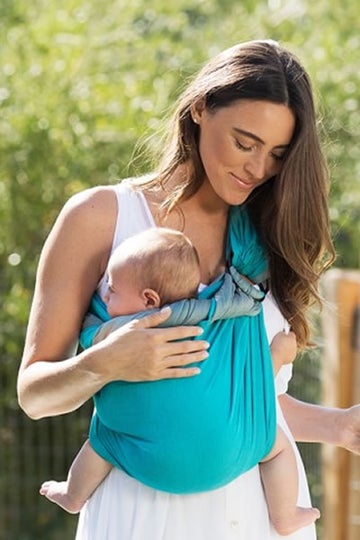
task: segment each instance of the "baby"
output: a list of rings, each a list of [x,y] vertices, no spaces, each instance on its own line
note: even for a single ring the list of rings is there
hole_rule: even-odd
[[[113,253],[110,258],[107,271],[107,290],[103,297],[110,318],[127,315],[157,308],[184,299],[195,298],[200,284],[200,267],[197,252],[187,237],[178,231],[162,228],[152,228],[125,240]],[[271,520],[279,534],[288,534],[315,521],[320,515],[316,508],[302,508],[297,506],[297,469],[295,457],[286,435],[278,428],[276,441],[271,453],[260,463],[260,469]],[[70,468],[67,480],[63,482],[48,481],[41,486],[40,493],[72,514],[79,512],[85,502],[110,471],[112,466],[95,452],[87,439]],[[278,333],[270,344],[275,374],[284,364],[293,362],[296,355],[296,342],[294,333]]]

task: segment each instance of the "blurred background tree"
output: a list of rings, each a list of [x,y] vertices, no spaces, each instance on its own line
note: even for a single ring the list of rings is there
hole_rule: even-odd
[[[337,266],[359,268],[360,208],[360,147],[358,143],[360,126],[359,36],[360,14],[356,0],[267,0],[177,0],[176,4],[163,0],[96,0],[64,0],[60,4],[54,0],[2,0],[0,7],[0,27],[2,38],[0,50],[0,241],[1,349],[0,386],[0,459],[7,471],[0,479],[0,521],[5,524],[0,537],[9,540],[71,537],[75,521],[39,498],[36,492],[38,483],[50,475],[63,476],[70,460],[85,434],[89,410],[57,419],[29,422],[18,409],[15,390],[17,370],[21,353],[38,258],[43,241],[64,201],[75,192],[97,184],[112,183],[123,177],[149,170],[151,163],[139,142],[153,146],[153,135],[160,132],[173,101],[191,76],[208,58],[224,48],[248,39],[269,38],[277,40],[295,52],[311,74],[316,92],[321,127],[332,176],[331,215],[338,254]],[[305,382],[311,399],[319,399],[319,362],[317,357],[307,363],[316,374]],[[298,377],[307,377],[300,369]]]

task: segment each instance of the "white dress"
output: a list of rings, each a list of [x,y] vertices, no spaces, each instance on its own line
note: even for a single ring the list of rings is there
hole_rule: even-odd
[[[255,467],[226,486],[212,491],[186,495],[170,494],[152,489],[114,468],[88,501],[80,514],[76,540],[279,540],[285,537],[277,535],[270,524],[259,473],[259,467]],[[113,250],[124,238],[156,225],[142,193],[133,191],[123,182],[115,187],[120,210],[114,235]],[[299,476],[299,493],[298,504],[302,506],[310,506],[310,500],[304,468],[298,451],[278,405],[278,421],[293,443],[298,462]],[[263,303],[267,333],[270,341],[277,332],[283,330],[286,323],[271,298],[267,297]],[[276,382],[278,394],[286,392],[288,382],[291,377],[291,366],[284,366],[279,373]],[[285,538],[292,540],[316,540],[315,527],[311,525]],[[100,292],[103,286],[103,281],[99,286]]]

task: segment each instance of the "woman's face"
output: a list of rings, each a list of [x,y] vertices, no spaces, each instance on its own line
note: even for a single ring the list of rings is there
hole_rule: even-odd
[[[222,108],[214,112],[210,112],[200,104],[192,110],[194,120],[200,126],[199,150],[208,182],[217,196],[229,205],[238,205],[243,203],[254,189],[275,175],[279,173],[284,155],[290,143],[294,131],[295,121],[293,113],[287,106],[266,101],[252,100],[239,100],[228,107]]]

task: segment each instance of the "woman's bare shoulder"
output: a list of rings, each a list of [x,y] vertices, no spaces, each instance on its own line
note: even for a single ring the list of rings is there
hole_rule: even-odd
[[[72,235],[91,239],[94,244],[98,240],[107,244],[111,243],[117,216],[118,208],[116,195],[113,186],[99,186],[84,190],[70,197],[61,210],[54,226],[54,232],[64,233],[68,234],[70,230]]]
[[[93,280],[98,279],[105,269],[112,245],[113,237],[117,216],[117,198],[112,186],[100,186],[85,190],[74,195],[65,203],[45,243],[40,260],[39,271],[47,270],[47,276],[57,276],[57,265],[61,264],[63,273],[67,271],[74,276],[84,274],[84,267],[88,268],[87,275],[94,273]]]
[[[110,213],[116,212],[117,206],[117,201],[114,186],[108,185],[110,186],[98,186],[89,188],[75,194],[68,199],[63,208],[62,212],[76,216],[79,215],[85,217],[88,213],[93,214],[103,214],[105,218]]]

